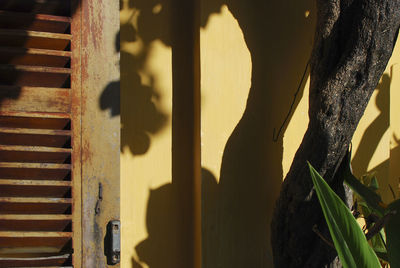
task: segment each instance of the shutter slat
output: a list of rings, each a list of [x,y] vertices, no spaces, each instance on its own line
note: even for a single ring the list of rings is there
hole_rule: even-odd
[[[14,237],[19,238],[23,237],[38,238],[69,238],[73,235],[72,234],[71,232],[14,232],[0,231],[0,238],[5,238],[9,237],[10,238]]]
[[[70,119],[69,114],[63,113],[48,113],[36,112],[10,111],[0,111],[0,128],[20,128],[43,129],[51,129],[60,130],[69,129]]]
[[[67,67],[69,64],[71,56],[71,52],[67,51],[52,50],[38,49],[14,48],[10,47],[0,47],[0,62],[7,62],[8,64],[19,65],[41,66],[56,67]]]
[[[7,132],[0,129],[0,143],[7,145],[19,145],[36,146],[59,147],[69,147],[68,143],[70,138],[70,135],[66,135],[48,134],[50,135],[42,134],[30,134],[11,132],[12,131]]]
[[[22,57],[26,57],[27,55],[26,54],[34,55],[49,56],[69,57],[73,54],[69,51],[51,50],[46,49],[26,48],[22,48],[4,47],[0,47],[0,52],[3,53],[14,54]],[[36,62],[32,62],[31,64],[36,64]],[[9,59],[12,60],[16,60],[14,59]],[[7,62],[8,64],[8,61],[4,61]]]
[[[33,266],[33,264],[29,264],[29,266],[14,266],[12,267],[27,268],[73,268],[73,266],[48,266],[46,263],[46,266]]]
[[[72,149],[64,148],[45,147],[35,146],[16,146],[0,145],[0,150],[9,151],[16,151],[35,152],[40,152],[59,153],[70,153]]]
[[[7,145],[17,145],[34,146],[57,147],[69,147],[70,136],[71,132],[68,130],[37,129],[11,128],[4,128],[0,127],[0,144]]]
[[[0,197],[0,212],[3,214],[25,214],[29,211],[29,214],[71,214],[71,206],[72,200],[69,198],[34,198],[12,197]]]
[[[0,168],[0,174],[2,179],[28,180],[70,180],[70,171],[63,169],[47,169],[21,168],[15,167],[17,168]]]
[[[62,267],[67,268],[67,266],[62,266],[69,257],[70,259],[70,254],[63,254],[65,255],[55,256],[44,257],[28,258],[30,257],[22,258],[5,258],[0,257],[0,266],[3,267],[26,267],[35,268],[44,267],[49,268],[53,267],[62,268]]]
[[[0,197],[53,197],[57,198],[70,197],[71,184],[68,185],[64,184],[57,184],[57,182],[60,183],[60,181],[44,181],[45,183],[42,181],[22,180],[4,180],[0,179]]]
[[[70,86],[70,76],[71,70],[67,68],[44,67],[42,66],[29,66],[7,65],[0,65],[0,77],[2,77],[1,82],[2,85],[14,85],[18,86],[39,87],[46,87],[69,88]]]
[[[13,162],[20,161],[18,162],[45,163],[65,163],[70,161],[71,149],[63,148],[50,147],[28,146],[16,146],[0,145],[0,162]]]
[[[68,164],[62,164],[42,163],[27,163],[7,162],[0,162],[0,168],[19,168],[24,169],[22,168],[31,169],[40,169],[59,170],[70,170],[72,165]]]
[[[3,231],[60,231],[58,232],[64,231],[71,232],[71,224],[72,216],[64,214],[42,215],[15,215],[13,214],[9,215],[5,214],[0,216],[0,230]]]
[[[58,33],[65,33],[69,28],[71,21],[69,17],[54,16],[50,15],[19,12],[1,11],[0,9],[0,23],[3,29],[20,29],[24,30],[49,32]]]
[[[3,203],[36,203],[41,204],[39,203],[48,204],[69,204],[71,203],[71,199],[69,198],[32,198],[14,197],[0,197],[0,202]]]
[[[0,197],[6,196],[9,197],[26,197],[24,196],[31,197],[63,197],[70,194],[70,187],[62,186],[43,186],[39,185],[39,186],[33,185],[35,186],[19,185],[6,185],[0,184],[1,187],[0,192]]]
[[[6,47],[19,47],[32,48],[54,50],[66,50],[73,36],[68,34],[63,34],[43,32],[16,30],[0,29],[0,42],[1,46]]]
[[[42,120],[63,119],[70,119],[70,115],[66,113],[55,113],[35,112],[37,113],[31,112],[27,112],[21,111],[17,112],[13,111],[1,111],[0,114],[0,119],[3,117],[9,117],[9,119],[17,120],[24,119],[30,119],[34,122]],[[42,128],[40,127],[35,127],[38,128]],[[59,128],[54,128],[57,129],[61,129]]]
[[[71,233],[57,232],[0,232],[0,253],[15,252],[15,251],[22,252],[30,253],[41,252],[47,252],[60,253],[65,246],[71,241]]]
[[[72,71],[68,68],[45,67],[41,66],[28,66],[18,65],[0,64],[0,71],[4,70],[5,71],[11,70],[12,71],[39,73],[46,73],[47,75],[56,74],[70,74],[71,72]]]
[[[0,220],[27,220],[33,221],[48,220],[57,221],[70,220],[72,219],[71,215],[66,215],[62,214],[56,215],[22,215],[4,214],[0,214]]]
[[[67,136],[71,134],[71,131],[67,130],[61,130],[43,129],[39,129],[19,128],[12,128],[0,127],[0,132],[4,133],[15,134],[23,134],[42,135],[48,135],[63,136]]]
[[[15,86],[0,86],[0,99],[4,99],[3,100],[0,106],[0,110],[15,111],[30,111],[35,112],[40,111],[51,112],[58,112],[63,113],[70,112],[71,109],[70,104],[70,89],[50,88],[21,87]],[[10,96],[19,96],[15,98],[10,98]]]
[[[71,169],[71,165],[67,164],[58,164],[36,163],[22,163],[2,162],[0,165],[0,173],[1,179],[29,180],[69,180]]]

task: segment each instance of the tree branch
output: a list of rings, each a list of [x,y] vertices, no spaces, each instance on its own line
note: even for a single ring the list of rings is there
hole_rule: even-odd
[[[272,242],[275,267],[322,267],[331,265],[337,254],[321,241],[312,231],[312,226],[316,224],[320,227],[322,233],[327,232],[321,209],[312,190],[312,185],[306,164],[307,159],[340,195],[345,196],[342,181],[336,174],[360,119],[392,53],[400,20],[400,0],[317,0],[318,15],[314,46],[310,62],[310,71],[311,79],[310,88],[309,115],[310,119],[308,128],[283,184],[277,203],[272,224]]]

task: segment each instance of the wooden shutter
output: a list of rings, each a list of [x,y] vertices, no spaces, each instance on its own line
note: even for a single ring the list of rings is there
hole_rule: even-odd
[[[80,267],[81,257],[81,180],[80,119],[81,115],[80,60],[80,17],[75,0],[0,0],[0,267]]]

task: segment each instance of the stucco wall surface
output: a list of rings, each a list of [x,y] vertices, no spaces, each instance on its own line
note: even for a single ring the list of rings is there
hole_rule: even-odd
[[[280,184],[288,170],[308,124],[308,72],[306,68],[312,46],[315,17],[314,1],[278,1],[202,0],[200,9],[201,111],[201,142],[203,267],[272,267],[270,239],[270,222],[275,200],[279,193]],[[122,233],[122,267],[176,268],[181,255],[186,253],[178,250],[178,233],[179,209],[172,180],[172,139],[173,67],[174,40],[179,40],[179,34],[170,27],[175,0],[123,0],[121,6],[121,207]],[[399,194],[400,166],[396,163],[400,156],[400,104],[398,106],[400,81],[400,47],[396,46],[394,54],[370,102],[353,139],[353,170],[359,176],[375,169],[386,201],[393,199],[388,184]]]

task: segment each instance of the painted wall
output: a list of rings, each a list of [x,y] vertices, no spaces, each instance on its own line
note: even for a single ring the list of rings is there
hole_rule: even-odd
[[[172,99],[172,74],[171,49],[168,43],[169,34],[168,23],[168,14],[159,20],[151,21],[151,17],[162,11],[162,5],[152,5],[151,1],[124,1],[120,15],[121,23],[121,168],[121,194],[122,252],[121,267],[162,267],[163,259],[168,258],[168,244],[174,236],[169,236],[168,230],[173,223],[169,222],[174,205],[171,201],[171,121]],[[157,251],[158,258],[154,258]]]
[[[200,254],[194,255],[199,251],[191,247],[196,222],[194,215],[200,216],[200,203],[198,213],[193,213],[194,205],[192,195],[195,188],[193,177],[197,176],[200,183],[200,144],[194,140],[200,140],[199,129],[200,122],[192,119],[196,113],[199,119],[199,112],[195,111],[193,88],[199,89],[200,81],[196,78],[195,63],[199,53],[194,53],[195,45],[193,12],[194,8],[190,1],[182,0],[161,1],[137,0],[121,2],[121,172],[121,194],[122,246],[123,250],[122,266],[145,267],[192,267],[193,258],[201,258]],[[201,236],[200,225],[197,232]]]
[[[270,240],[270,222],[273,208],[280,186],[305,131],[308,120],[308,73],[302,78],[312,46],[315,17],[315,8],[312,0],[292,2],[278,1],[202,0],[200,10],[201,108],[201,159],[202,177],[203,267],[272,267]],[[122,233],[122,267],[176,268],[184,254],[177,240],[182,239],[179,228],[180,214],[176,188],[173,182],[172,161],[173,141],[173,56],[177,51],[173,41],[182,38],[172,26],[172,15],[177,2],[173,0],[123,0],[121,6],[121,207]],[[400,109],[394,102],[400,93],[394,89],[400,86],[400,51],[398,46],[358,128],[353,140],[353,167],[357,176],[376,169],[386,200],[392,200],[388,182],[397,194],[400,168],[396,163],[400,156]],[[182,81],[193,78],[182,76]]]
[[[203,180],[204,235],[203,244],[204,267],[270,267],[272,263],[270,240],[270,223],[275,201],[278,195],[284,171],[282,166],[284,146],[283,142],[286,126],[281,127],[287,115],[307,63],[311,51],[314,19],[312,1],[289,2],[285,1],[235,1],[203,1],[202,8],[201,51],[202,133],[202,164],[204,173]],[[295,109],[304,92],[304,82],[300,87],[297,100],[294,105]]]

